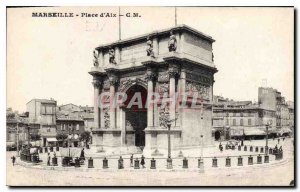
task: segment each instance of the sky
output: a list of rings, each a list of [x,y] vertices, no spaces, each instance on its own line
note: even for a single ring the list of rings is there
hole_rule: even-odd
[[[26,103],[34,98],[55,99],[59,105],[70,103],[93,106],[93,95],[92,76],[88,74],[93,64],[93,49],[101,44],[113,42],[119,39],[119,17],[107,17],[43,18],[32,17],[32,12],[71,12],[75,14],[88,13],[118,13],[118,7],[57,7],[35,8],[19,8],[15,9],[9,8],[7,14],[7,106],[21,112],[26,111]],[[275,88],[280,91],[287,100],[294,100],[294,8],[237,8],[177,7],[177,23],[188,25],[212,37],[217,41],[213,44],[214,60],[218,71],[215,75],[214,95],[219,95],[236,100],[248,100],[257,101],[258,89],[262,85]],[[127,38],[157,30],[171,27],[175,25],[175,7],[121,7],[121,14],[130,13],[139,13],[142,17],[134,18],[121,17],[121,39]]]

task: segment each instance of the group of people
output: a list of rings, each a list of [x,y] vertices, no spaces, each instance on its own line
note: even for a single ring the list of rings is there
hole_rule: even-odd
[[[142,154],[140,163],[142,166],[142,168],[145,168],[145,158]],[[133,158],[134,160],[133,153],[130,158],[130,166],[133,167]],[[136,159],[138,159],[137,157]]]

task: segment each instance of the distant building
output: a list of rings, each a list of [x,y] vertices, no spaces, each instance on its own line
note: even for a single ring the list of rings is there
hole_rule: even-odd
[[[291,128],[290,124],[291,124],[290,116],[290,112],[288,103],[285,101],[285,97],[282,96],[281,92],[275,89],[267,87],[259,87],[259,96],[258,94],[259,102],[260,106],[264,109],[271,109],[276,111],[276,122],[274,123],[276,126],[279,134],[282,135],[287,135],[291,132]]]
[[[273,121],[275,122],[276,116],[275,111],[271,110],[263,109],[256,103],[252,103],[251,101],[235,101],[227,99],[217,96],[214,97],[213,112],[213,135],[216,140],[227,140],[231,138],[240,138],[245,137],[246,139],[255,138],[264,138],[266,134],[265,131],[266,127],[265,126],[268,122]],[[269,128],[269,134],[276,134],[276,129],[274,125]]]
[[[68,140],[70,145],[76,147],[77,147],[81,144],[78,143],[80,142],[79,138],[81,133],[85,131],[84,122],[82,119],[59,117],[58,117],[56,121],[57,130],[57,134],[61,134],[69,136],[67,137],[69,138],[65,140]],[[60,145],[62,146],[66,146],[66,141],[59,141]]]
[[[269,134],[274,136],[277,135],[289,135],[292,131],[294,127],[294,106],[293,102],[285,102],[285,99],[280,92],[275,89],[271,88],[259,87],[258,92],[258,103],[253,103],[250,101],[235,101],[219,96],[214,96],[213,109],[213,135],[216,140],[242,137],[249,138],[263,138],[266,134],[266,124],[271,123],[269,130]]]
[[[94,113],[93,107],[85,106],[79,106],[69,103],[71,104],[62,105],[58,107],[58,109],[57,113],[58,117],[61,117],[73,119],[80,119],[84,121],[84,129],[87,131],[91,131],[91,129],[94,124]]]
[[[28,114],[28,120],[30,127],[30,129],[38,129],[41,136],[42,142],[42,146],[53,145],[55,145],[56,141],[56,111],[57,103],[55,100],[51,99],[50,100],[44,99],[33,99],[27,103],[26,106]]]
[[[23,143],[28,140],[27,122],[28,123],[25,118],[21,117],[18,113],[14,111],[10,108],[9,107],[6,111],[6,142],[7,146],[15,145],[17,143],[17,139],[19,139],[19,143]]]

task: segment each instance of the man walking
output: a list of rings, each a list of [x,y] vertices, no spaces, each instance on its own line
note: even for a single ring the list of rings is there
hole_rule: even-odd
[[[130,158],[130,167],[133,167],[133,153]]]
[[[14,155],[11,159],[12,159],[13,166],[14,166],[16,158],[15,157]]]
[[[50,162],[51,156],[50,158],[50,153],[48,153],[47,162],[47,166],[50,166]]]
[[[143,168],[145,168],[144,164],[145,166],[145,158],[142,154],[141,159],[141,164]]]

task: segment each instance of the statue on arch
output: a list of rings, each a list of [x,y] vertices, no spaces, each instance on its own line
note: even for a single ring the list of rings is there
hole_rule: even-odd
[[[170,36],[168,44],[169,52],[173,52],[176,51],[177,47],[177,42],[176,37],[173,32],[172,30],[170,33]]]
[[[93,53],[94,58],[93,61],[95,67],[99,66],[98,57],[99,59],[99,54],[97,50],[94,50]]]
[[[113,48],[110,48],[108,53],[109,55],[109,63],[112,64],[116,64],[115,57],[115,52]]]
[[[146,41],[147,46],[146,50],[147,54],[147,56],[154,57],[153,46],[153,42],[151,38],[150,37],[149,35],[147,38],[147,43]]]

